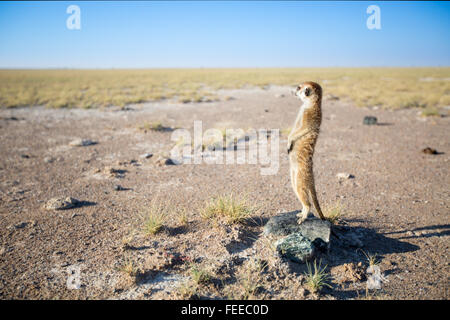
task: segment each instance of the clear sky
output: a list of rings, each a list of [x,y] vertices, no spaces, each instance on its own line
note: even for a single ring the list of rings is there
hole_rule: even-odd
[[[301,67],[356,66],[450,66],[450,2],[381,2],[377,1],[361,2],[268,2],[207,1],[199,2],[85,2],[81,1],[59,2],[2,2],[0,4],[0,68],[155,68],[178,67]],[[369,30],[366,25],[367,15],[366,10],[370,4],[377,4],[381,10],[381,30]],[[81,8],[81,30],[69,30],[66,26],[67,15],[66,10],[73,3]]]

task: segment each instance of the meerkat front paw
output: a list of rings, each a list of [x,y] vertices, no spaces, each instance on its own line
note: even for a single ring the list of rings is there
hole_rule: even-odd
[[[299,224],[303,223],[306,219],[307,218],[307,214],[305,215],[301,213],[299,213],[298,215],[297,213],[298,220],[297,218],[297,223]]]

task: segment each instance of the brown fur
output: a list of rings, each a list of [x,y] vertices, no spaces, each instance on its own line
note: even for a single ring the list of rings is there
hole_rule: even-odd
[[[288,150],[291,170],[291,180],[294,191],[302,204],[302,211],[299,215],[299,224],[306,219],[311,207],[310,199],[311,199],[317,212],[321,219],[325,219],[318,202],[315,187],[313,171],[313,157],[315,146],[319,133],[322,118],[321,111],[322,89],[317,83],[311,82],[306,82],[298,86],[295,91],[295,95],[300,98],[303,102],[293,128],[288,138]]]

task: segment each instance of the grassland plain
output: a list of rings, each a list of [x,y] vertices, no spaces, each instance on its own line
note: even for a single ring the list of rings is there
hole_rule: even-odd
[[[327,94],[350,99],[358,106],[377,106],[385,109],[422,108],[428,113],[435,114],[440,108],[450,105],[450,67],[441,68],[273,68],[251,69],[146,69],[124,70],[0,70],[0,106],[5,108],[43,105],[56,108],[69,107],[92,108],[114,106],[124,106],[128,104],[169,99],[184,103],[192,102],[213,101],[219,99],[215,92],[218,89],[233,89],[254,86],[265,88],[269,85],[287,85],[292,86],[304,80],[316,81],[322,84]]]

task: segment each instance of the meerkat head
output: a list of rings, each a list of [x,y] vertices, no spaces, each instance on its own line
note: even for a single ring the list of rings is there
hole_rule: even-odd
[[[307,103],[320,101],[322,96],[322,89],[319,84],[318,84],[314,82],[310,82],[308,81],[298,85],[294,91],[294,95],[299,98],[302,102]]]

